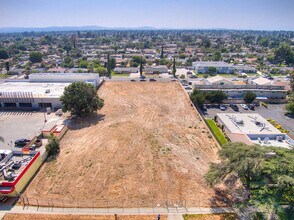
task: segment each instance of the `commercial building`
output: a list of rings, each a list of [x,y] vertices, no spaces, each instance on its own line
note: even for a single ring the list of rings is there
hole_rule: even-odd
[[[255,83],[251,83],[251,80],[247,85],[244,81],[244,84],[239,84],[236,82],[230,80],[230,79],[219,76],[216,76],[204,79],[200,82],[198,81],[192,82],[192,87],[205,91],[213,91],[220,90],[227,94],[228,98],[227,102],[231,102],[233,100],[238,101],[242,103],[245,92],[250,91],[256,94],[256,100],[268,102],[286,102],[287,91],[283,85],[275,85],[269,84],[265,81],[261,77],[254,80]]]
[[[283,147],[291,149],[294,147],[294,141],[286,134],[282,133],[265,119],[258,114],[254,113],[250,114],[230,113],[217,113],[217,119],[218,123],[223,126],[225,132],[232,142],[242,142],[250,145],[254,144],[258,144],[264,146],[270,146]]]
[[[0,91],[0,109],[8,109],[12,110],[17,109],[22,109],[27,110],[34,109],[36,110],[44,108],[50,108],[54,110],[61,108],[62,106],[60,98],[64,91],[64,88],[69,85],[73,82],[86,82],[91,84],[96,87],[100,84],[99,74],[77,73],[37,73],[35,74],[31,74],[29,80],[17,81],[12,81],[6,82],[1,84]]]
[[[168,73],[168,68],[164,65],[161,65],[157,66],[146,66],[144,69],[145,74],[157,74]]]
[[[138,73],[139,71],[137,67],[116,67],[115,69],[114,67],[114,72],[118,74],[131,73]]]
[[[192,63],[193,68],[198,72],[196,73],[208,73],[210,67],[216,68],[216,73],[231,74],[235,72],[250,73],[256,73],[257,71],[256,69],[250,66],[240,65],[235,65],[227,63],[220,61],[197,61]]]

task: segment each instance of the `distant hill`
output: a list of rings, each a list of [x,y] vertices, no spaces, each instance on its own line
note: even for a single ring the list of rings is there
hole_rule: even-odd
[[[103,30],[154,30],[157,28],[151,27],[137,27],[133,28],[123,27],[113,28],[97,26],[53,26],[51,27],[3,27],[1,28],[0,26],[0,33],[6,33],[33,32],[41,32],[60,31],[84,31]]]

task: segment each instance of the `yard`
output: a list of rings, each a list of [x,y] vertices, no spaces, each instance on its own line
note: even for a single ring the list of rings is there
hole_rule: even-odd
[[[98,92],[100,97],[104,99],[105,105],[98,115],[74,122],[61,142],[61,152],[55,160],[46,162],[25,192],[25,196],[29,199],[30,204],[47,206],[90,207],[147,207],[182,206],[186,205],[191,207],[223,205],[217,198],[213,189],[209,188],[203,178],[209,167],[209,163],[217,161],[217,145],[212,138],[208,138],[209,132],[203,121],[191,106],[188,97],[178,83],[172,82],[167,83],[131,82],[105,82]]]

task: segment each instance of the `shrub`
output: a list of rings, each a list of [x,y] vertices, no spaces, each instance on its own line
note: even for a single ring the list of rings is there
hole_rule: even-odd
[[[260,104],[266,108],[268,108],[268,104],[263,102],[260,102]]]
[[[45,147],[48,154],[48,156],[53,156],[57,154],[58,153],[59,153],[60,148],[59,144],[59,140],[54,136],[52,135],[49,139],[49,143],[45,146],[47,147]]]

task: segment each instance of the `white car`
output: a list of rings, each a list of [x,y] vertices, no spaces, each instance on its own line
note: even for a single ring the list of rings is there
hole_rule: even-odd
[[[246,104],[242,104],[240,105],[244,110],[248,110],[249,109],[247,105]]]

